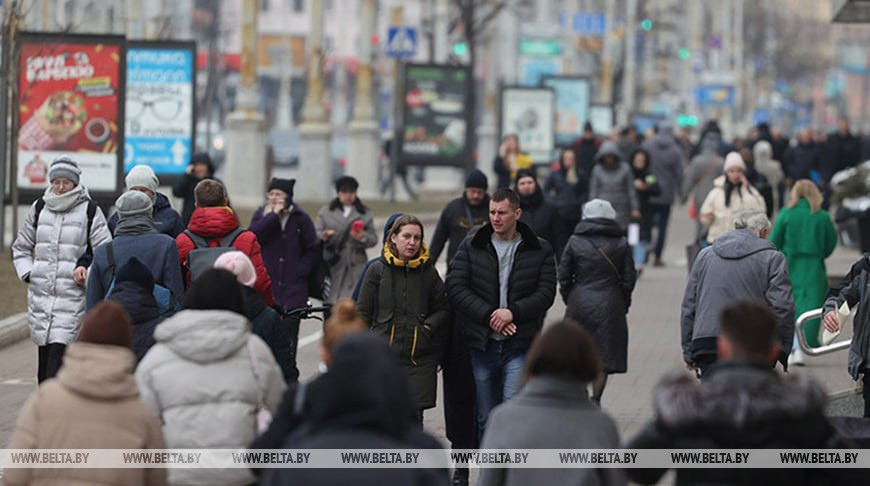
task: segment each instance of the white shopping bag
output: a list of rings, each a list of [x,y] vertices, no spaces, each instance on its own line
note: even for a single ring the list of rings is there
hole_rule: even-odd
[[[631,223],[628,225],[627,238],[629,246],[634,246],[638,244],[640,240],[639,239],[639,232],[640,228],[638,223]]]
[[[836,340],[843,328],[851,323],[854,313],[851,312],[847,302],[844,302],[837,311],[839,323],[839,327],[838,331],[832,333],[823,326],[821,326],[822,332],[820,338],[820,343],[823,345],[827,345]]]

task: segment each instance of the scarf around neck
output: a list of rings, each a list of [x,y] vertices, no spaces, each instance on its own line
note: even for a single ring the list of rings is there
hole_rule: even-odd
[[[52,190],[51,186],[48,187],[43,195],[43,199],[47,208],[55,212],[66,212],[80,202],[88,200],[89,196],[85,188],[80,185],[78,185],[71,190],[61,195],[55,194]]]

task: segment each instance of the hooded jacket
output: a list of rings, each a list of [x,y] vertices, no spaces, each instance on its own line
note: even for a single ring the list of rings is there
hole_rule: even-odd
[[[654,388],[653,405],[656,418],[626,445],[630,449],[826,449],[849,448],[850,444],[840,437],[823,414],[827,396],[821,387],[805,375],[781,377],[768,366],[735,359],[713,365],[703,382],[683,374],[666,377]],[[785,484],[799,486],[847,484],[864,484],[867,480],[856,482],[850,469],[799,469],[795,468],[751,469],[722,467],[718,469],[678,469],[676,485],[740,485]],[[643,484],[654,484],[665,473],[666,469],[626,469],[630,480]]]
[[[449,202],[440,215],[430,246],[430,255],[433,265],[437,262],[447,242],[447,263],[449,268],[461,242],[472,230],[488,223],[489,196],[485,196],[482,202],[476,206],[472,206],[464,195]]]
[[[717,154],[717,149],[720,141],[718,136],[711,134],[703,138],[701,153],[692,158],[683,178],[681,191],[683,202],[687,201],[690,195],[693,199],[696,209],[700,207],[711,190],[717,177],[721,176],[724,162],[723,158]]]
[[[405,374],[383,340],[366,332],[344,337],[332,352],[332,363],[328,371],[308,384],[303,407],[305,419],[303,425],[290,435],[283,444],[284,449],[442,449],[441,444],[414,424],[415,407]],[[414,485],[425,486],[447,484],[447,470],[399,468],[373,469],[302,469],[285,468],[264,470],[259,484],[267,486],[315,484],[325,486],[354,484],[359,486]]]
[[[358,301],[359,315],[369,326],[372,331],[385,339],[402,364],[410,381],[419,410],[435,407],[437,391],[437,367],[442,361],[450,318],[449,305],[443,282],[431,262],[425,246],[418,258],[405,262],[392,254],[389,245],[385,245],[381,259],[370,266],[364,275]]]
[[[620,446],[618,430],[613,419],[590,401],[584,383],[557,376],[533,376],[514,398],[497,406],[489,415],[481,449],[616,449]],[[617,486],[626,484],[624,473],[618,469],[601,469],[587,468],[571,469],[481,468],[478,486],[521,486],[537,484],[599,486]]]
[[[76,342],[66,348],[63,365],[56,378],[45,382],[34,392],[23,406],[9,442],[10,449],[166,449],[160,423],[151,409],[142,402],[132,372],[135,360],[130,350],[122,347]],[[69,485],[166,485],[166,469],[152,468],[133,469],[35,468],[6,468],[4,481],[7,486],[64,484]]]
[[[685,154],[674,139],[672,130],[663,127],[657,135],[643,142],[642,147],[650,153],[650,170],[655,176],[661,187],[661,193],[657,196],[652,197],[650,201],[652,204],[671,205],[681,192]]]
[[[640,209],[639,201],[633,183],[633,174],[630,166],[621,159],[621,155],[613,142],[605,141],[596,155],[597,163],[592,171],[589,189],[589,200],[599,198],[610,202],[617,214],[616,221],[625,229],[629,224],[631,212]],[[619,161],[616,166],[605,166],[601,161],[604,157],[610,155],[615,156]]]
[[[23,281],[29,283],[27,303],[31,339],[38,347],[53,343],[68,344],[74,340],[85,312],[85,288],[75,283],[73,273],[80,258],[87,252],[89,242],[92,249],[112,240],[102,211],[98,209],[93,218],[90,234],[87,234],[87,208],[90,197],[84,187],[77,201],[65,212],[55,212],[45,205],[38,218],[38,227],[34,227],[35,210],[36,202],[32,205],[20,228],[12,247],[13,261],[17,275]]]
[[[491,313],[499,308],[499,265],[497,253],[491,241],[493,230],[491,225],[486,225],[464,240],[458,250],[446,282],[450,301],[456,312],[464,316],[464,331],[468,345],[471,349],[484,350],[490,333],[489,320]],[[508,308],[512,313],[518,332],[504,341],[515,349],[528,349],[533,338],[542,327],[545,314],[554,301],[556,282],[555,261],[551,245],[537,236],[525,223],[517,222],[517,231],[522,239],[516,252],[510,276],[508,296]]]
[[[179,213],[172,208],[169,199],[163,193],[156,193],[153,205],[153,217],[155,229],[158,233],[162,233],[174,239],[185,229],[185,225]],[[108,222],[109,229],[113,236],[121,215],[116,211],[110,218]]]
[[[713,220],[709,227],[707,239],[709,243],[714,242],[716,238],[732,229],[734,218],[738,212],[750,210],[766,212],[766,205],[764,199],[757,189],[751,186],[745,187],[740,186],[740,194],[736,188],[732,191],[729,207],[725,203],[726,191],[725,187],[726,175],[721,175],[715,179],[713,188],[703,202],[698,215],[713,214]]]
[[[293,204],[285,224],[282,226],[281,217],[273,212],[264,215],[264,205],[257,209],[254,214],[249,228],[256,236],[261,248],[262,257],[270,278],[277,303],[287,309],[303,307],[308,299],[307,279],[320,260],[320,240],[317,235],[312,220],[304,210],[296,204]]]
[[[545,199],[543,192],[536,180],[534,193],[528,196],[520,196],[522,214],[520,220],[525,223],[540,237],[549,242],[555,254],[560,256],[567,238],[563,223],[556,207]]]
[[[117,284],[108,298],[122,305],[133,321],[133,351],[136,356],[137,364],[155,343],[153,335],[156,327],[161,320],[159,307],[151,291],[132,281],[117,282]]]
[[[566,317],[577,321],[594,337],[606,373],[626,372],[627,367],[628,329],[626,316],[631,303],[631,297],[636,281],[636,272],[631,250],[618,224],[611,219],[596,218],[580,220],[560,260],[558,274],[561,294],[566,306]],[[598,249],[603,251],[616,267],[612,267]]]
[[[794,331],[795,305],[785,257],[770,241],[758,237],[747,230],[732,230],[718,238],[713,245],[702,250],[692,267],[682,303],[681,316],[681,341],[684,361],[691,363],[698,354],[715,354],[715,340],[719,333],[719,317],[721,310],[734,301],[752,299],[766,302],[779,319],[775,342],[786,356],[791,350]]]
[[[187,229],[209,241],[211,248],[219,245],[222,238],[230,233],[240,226],[237,216],[230,207],[208,207],[198,208],[194,211]],[[272,283],[262,257],[259,243],[255,234],[250,231],[242,231],[231,245],[249,257],[255,268],[257,276],[257,280],[254,287],[268,306],[272,306],[276,303],[272,288]],[[187,255],[196,248],[195,244],[186,234],[182,233],[176,239],[179,261],[182,268],[186,269]],[[190,279],[189,272],[185,272],[185,288],[189,287]]]
[[[156,342],[140,363],[136,371],[136,379],[144,401],[161,417],[167,448],[244,448],[255,436],[255,415],[261,404],[272,411],[276,408],[285,387],[281,372],[268,346],[249,331],[249,323],[245,317],[229,311],[217,310],[183,310],[158,325],[154,334]],[[171,469],[168,476],[171,484],[198,485],[245,485],[255,481],[248,469]]]

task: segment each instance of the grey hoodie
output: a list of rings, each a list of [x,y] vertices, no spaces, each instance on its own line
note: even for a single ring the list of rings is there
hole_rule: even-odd
[[[669,205],[673,203],[675,198],[680,195],[682,188],[683,171],[685,155],[680,147],[674,139],[672,129],[660,129],[660,133],[644,142],[641,147],[650,153],[650,172],[655,175],[661,189],[660,195],[650,197],[650,202],[654,204]]]
[[[684,361],[693,362],[692,343],[700,339],[716,338],[719,333],[719,315],[722,309],[738,300],[753,299],[767,302],[779,319],[776,341],[781,350],[788,354],[792,347],[795,313],[794,300],[785,257],[770,241],[758,237],[747,230],[733,230],[718,237],[712,245],[702,250],[693,265],[684,296],[681,313],[681,341]]]
[[[629,165],[623,161],[620,153],[615,143],[611,141],[605,141],[595,156],[596,164],[592,171],[590,179],[589,194],[590,199],[599,198],[610,202],[617,214],[616,220],[622,228],[626,229],[630,221],[630,213],[635,210],[639,210],[639,202],[636,191],[633,185],[633,178],[632,171]],[[614,167],[607,167],[601,163],[602,158],[608,155],[614,155],[619,161]]]

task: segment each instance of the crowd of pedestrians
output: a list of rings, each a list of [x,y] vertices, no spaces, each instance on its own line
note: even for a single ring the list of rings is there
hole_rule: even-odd
[[[746,138],[728,144],[715,122],[707,125],[694,148],[663,122],[646,141],[631,127],[603,140],[587,125],[575,143],[562,149],[548,176],[542,180],[514,134],[505,137],[493,165],[499,180],[494,188],[480,170],[468,172],[463,193],[443,209],[428,247],[420,218],[397,212],[386,221],[378,257],[368,261],[367,251],[379,243],[373,212],[357,197],[358,181],[348,174],[335,181],[336,197],[312,218],[293,200],[295,179],[273,179],[247,230],[241,223],[207,155],[196,154],[172,192],[184,202],[181,214],[174,211],[149,166],[132,167],[109,222],[80,182],[81,170],[71,157],[58,157],[48,170],[50,185],[32,206],[13,244],[13,260],[18,277],[28,285],[28,323],[38,351],[38,388],[22,409],[10,448],[441,448],[422,428],[424,414],[443,396],[447,440],[452,448],[682,448],[849,447],[823,416],[824,395],[811,380],[784,378],[773,368],[804,364],[795,335],[795,315],[824,306],[824,330],[838,332],[845,308],[858,308],[848,370],[853,378],[865,377],[865,416],[870,417],[869,259],[863,257],[839,286],[829,291],[824,261],[836,246],[836,232],[827,211],[831,177],[837,169],[856,165],[855,138],[844,121],[821,146],[803,131],[791,147],[777,130],[761,125]],[[656,418],[637,437],[625,443],[601,403],[609,375],[628,371],[629,312],[636,283],[648,259],[661,268],[668,225],[675,203],[689,201],[702,248],[691,265],[680,314],[682,359],[699,377],[664,378],[653,397]],[[134,484],[377,484],[469,484],[469,470],[393,470],[173,469],[76,470],[77,481]],[[549,482],[607,485],[657,481],[665,471],[568,469],[557,471],[484,469],[478,481],[485,485]],[[336,304],[323,326],[322,374],[301,382],[297,364],[300,317],[293,310],[305,307],[323,270],[330,280],[328,301]],[[56,480],[64,470],[19,469],[7,475],[8,485]],[[558,291],[566,305],[564,320],[544,327]],[[707,470],[679,471],[678,482],[707,481]],[[808,346],[820,345],[820,323],[804,326]],[[105,434],[52,433],[71,425]],[[435,264],[445,252],[447,272],[441,276]],[[765,484],[767,471],[755,471],[750,477]],[[796,472],[796,483],[817,484]]]

